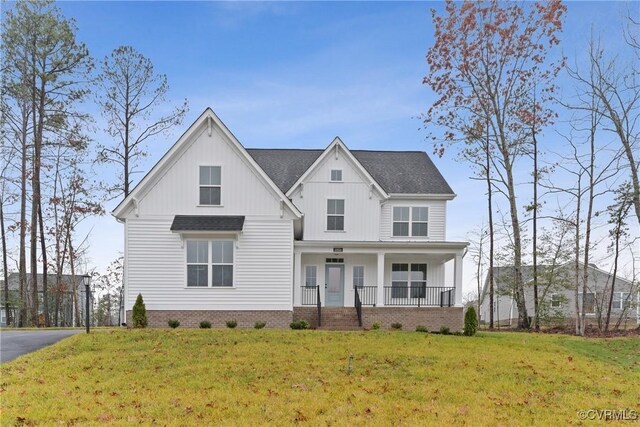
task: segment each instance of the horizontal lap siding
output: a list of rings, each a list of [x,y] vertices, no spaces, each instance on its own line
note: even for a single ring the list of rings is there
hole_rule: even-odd
[[[292,260],[293,254],[292,241],[292,220],[264,219],[247,218],[235,249],[235,288],[186,288],[185,252],[179,235],[170,232],[171,219],[128,219],[129,236],[127,252],[128,266],[127,309],[131,308],[138,293],[142,293],[147,309],[160,310],[291,310],[291,300]]]

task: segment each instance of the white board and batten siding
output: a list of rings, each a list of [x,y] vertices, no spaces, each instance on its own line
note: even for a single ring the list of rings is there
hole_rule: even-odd
[[[371,190],[370,184],[346,157],[341,149],[336,157],[333,152],[324,159],[303,182],[302,188],[298,187],[292,194],[292,201],[304,215],[304,240],[317,240],[366,241],[379,241],[380,207],[381,195],[375,190]],[[343,199],[345,204],[344,231],[327,231],[327,199]],[[342,182],[330,182],[331,172],[334,168],[342,171]]]
[[[131,310],[138,293],[142,294],[148,310],[292,310],[293,215],[288,209],[284,209],[279,196],[251,165],[244,155],[222,131],[214,125],[210,136],[206,125],[195,131],[161,172],[154,183],[138,192],[137,209],[133,207],[124,212],[126,269],[125,274],[126,310]],[[245,220],[242,232],[228,237],[236,240],[234,255],[234,287],[187,287],[186,272],[186,245],[182,240],[190,238],[170,231],[170,227],[175,215],[244,215]],[[199,206],[199,166],[221,166],[221,206]],[[203,234],[193,238],[212,239],[218,238],[213,234]]]
[[[380,240],[385,241],[446,241],[446,200],[403,199],[395,199],[391,198],[383,203],[380,211]],[[392,235],[393,225],[393,206],[418,207],[428,207],[428,237],[398,237]]]

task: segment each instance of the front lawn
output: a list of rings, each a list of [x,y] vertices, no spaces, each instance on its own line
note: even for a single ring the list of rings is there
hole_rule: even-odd
[[[640,409],[640,340],[635,337],[605,340],[522,333],[480,333],[477,337],[445,336],[412,332],[351,332],[252,330],[176,330],[104,330],[72,337],[50,347],[1,366],[0,411],[2,424],[90,424],[229,425],[283,424],[296,423],[352,425],[433,424],[565,425],[594,422],[578,420],[578,409]]]

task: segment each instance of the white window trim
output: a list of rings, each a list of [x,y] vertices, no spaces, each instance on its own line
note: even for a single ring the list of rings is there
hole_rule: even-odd
[[[330,169],[330,174],[329,181],[333,183],[340,183],[344,182],[343,179],[343,170],[341,169]],[[333,177],[333,172],[335,171],[339,171],[340,173],[340,179],[338,180],[334,180]]]
[[[307,286],[307,269],[308,267],[312,267],[315,268],[315,274],[316,282],[316,286],[318,286],[319,280],[318,274],[319,270],[319,266],[315,264],[307,264],[309,265],[304,265],[304,282],[303,286]]]
[[[345,227],[346,229],[346,200],[343,198],[326,198],[325,201],[325,232],[332,233],[342,233],[346,232]],[[343,200],[343,214],[331,214],[331,216],[343,216],[343,230],[328,230],[328,218],[330,214],[328,212],[328,200]]]
[[[222,165],[210,164],[198,164],[197,173],[197,180],[198,184],[197,191],[197,207],[201,207],[216,208],[223,207],[223,194],[222,190],[223,184],[223,169]],[[220,185],[200,185],[200,167],[220,167]],[[200,187],[213,188],[220,187],[220,204],[216,205],[212,204],[200,204]]]
[[[563,308],[563,304],[562,299],[561,299],[563,295],[558,293],[552,293],[550,297],[550,307],[554,309],[558,309]],[[557,306],[555,306],[553,305],[554,301],[554,297],[559,297],[559,300],[557,301],[559,305]]]
[[[229,238],[219,238],[196,237],[185,239],[183,244],[184,250],[184,289],[218,289],[222,290],[227,289],[236,289],[236,267],[237,241]],[[213,255],[212,244],[213,241],[231,241],[233,249],[233,268],[232,272],[233,276],[231,286],[212,286]],[[208,245],[207,270],[207,286],[188,286],[188,265],[205,265],[201,263],[187,263],[187,241],[207,241]],[[215,264],[218,265],[230,265],[228,264]]]
[[[355,269],[358,268],[362,268],[362,287],[366,286],[365,283],[365,279],[366,269],[364,265],[353,265],[352,268],[352,291],[354,287],[355,289]]]
[[[596,309],[597,303],[596,296],[597,298],[596,292],[586,292],[586,294],[590,294],[594,295],[594,304],[593,302],[594,311],[590,312],[584,312],[585,315],[595,315],[596,313]],[[582,314],[584,310],[583,305],[582,307],[583,299],[583,292],[579,292],[578,296],[579,300],[580,314]]]
[[[430,237],[430,206],[402,205],[395,205],[391,207],[391,237],[396,238],[428,238]],[[398,236],[394,235],[394,223],[404,223],[408,221],[394,221],[394,208],[409,208],[408,231],[408,236]],[[427,221],[415,221],[418,223],[427,223],[427,234],[424,236],[414,236],[412,232],[413,218],[413,208],[427,208]]]

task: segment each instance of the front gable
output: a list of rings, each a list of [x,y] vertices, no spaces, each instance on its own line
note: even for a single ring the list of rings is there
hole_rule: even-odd
[[[380,202],[388,196],[337,137],[291,188],[287,193],[291,200],[304,214],[304,240],[314,240],[370,241],[379,239]],[[328,225],[328,205],[330,200],[341,200],[344,207],[343,218],[343,230],[333,230]],[[338,175],[332,178],[332,171]]]
[[[131,215],[141,216],[202,215],[248,215],[298,218],[300,213],[257,164],[211,109],[207,109],[158,163],[152,169],[117,208],[112,213],[118,218],[124,218]],[[200,166],[220,166],[221,176],[221,206],[200,205]]]

